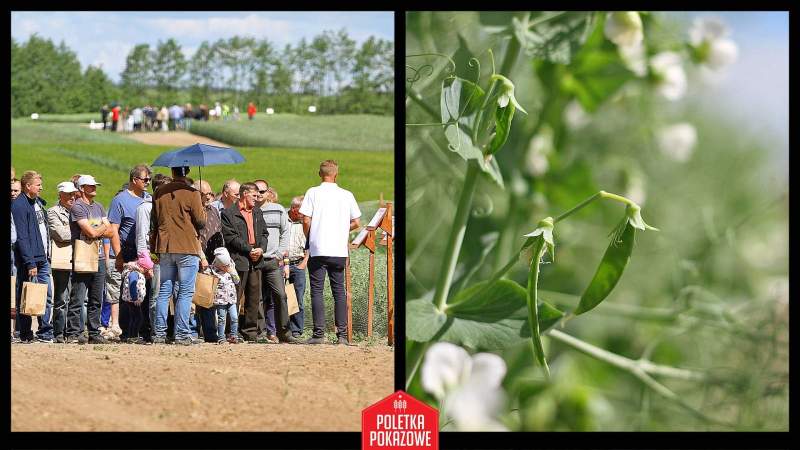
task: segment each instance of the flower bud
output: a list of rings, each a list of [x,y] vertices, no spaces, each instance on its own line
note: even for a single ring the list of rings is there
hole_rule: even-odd
[[[633,46],[641,43],[643,39],[643,27],[641,19],[637,11],[619,11],[617,12],[609,13],[605,24],[604,33],[606,37],[617,45],[623,47]]]

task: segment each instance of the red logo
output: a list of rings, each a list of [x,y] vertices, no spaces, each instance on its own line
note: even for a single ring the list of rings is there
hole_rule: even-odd
[[[413,449],[438,450],[438,411],[400,390],[370,406],[362,411],[362,450],[385,449],[397,449],[408,450]]]

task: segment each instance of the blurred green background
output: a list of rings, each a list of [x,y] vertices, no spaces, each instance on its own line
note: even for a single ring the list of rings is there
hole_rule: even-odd
[[[697,430],[788,430],[788,14],[724,13],[741,53],[722,81],[714,78],[687,64],[688,94],[678,102],[662,100],[640,83],[630,83],[577,124],[564,112],[550,142],[533,139],[549,132],[539,119],[553,99],[535,70],[533,58],[521,54],[508,77],[515,83],[516,98],[530,115],[516,115],[509,140],[496,156],[505,182],[504,190],[483,176],[477,188],[452,291],[484,279],[504,264],[542,217],[558,215],[601,189],[634,198],[642,207],[644,221],[662,231],[639,233],[629,266],[613,293],[595,310],[570,321],[563,331],[610,351],[635,359],[646,356],[656,363],[708,371],[717,381],[704,383],[665,381],[683,400],[725,424],[705,420],[650,391],[632,376],[545,337],[544,342],[553,378],[546,383],[526,347],[502,353],[510,369],[503,384],[511,399],[505,421],[522,430],[692,431]],[[465,169],[465,162],[440,144],[441,127],[406,127],[407,207],[407,299],[425,297],[434,289]],[[406,55],[436,52],[454,57],[459,75],[474,81],[475,75],[466,65],[469,53],[479,56],[483,81],[492,71],[487,49],[493,49],[498,69],[508,42],[490,33],[492,25],[508,24],[511,13],[416,12],[407,14]],[[556,263],[542,265],[539,289],[580,296],[608,245],[608,235],[625,210],[614,202],[597,202],[555,227]],[[406,66],[432,65],[412,86],[429,108],[438,113],[441,82],[446,73],[444,58],[406,58]],[[677,161],[658,147],[658,130],[680,121],[694,125],[698,139],[687,161]],[[653,13],[646,23],[646,35],[668,42],[684,39],[691,20],[704,14]],[[437,122],[419,105],[406,97],[406,123]],[[570,311],[577,303],[577,297],[542,293],[542,297]],[[508,277],[525,285],[528,267],[520,262]],[[760,52],[760,45],[770,47],[772,60]],[[466,281],[458,279],[471,269],[478,271]],[[654,311],[668,312],[657,319],[645,314]],[[418,386],[412,393],[431,400]],[[687,305],[692,307],[681,313],[669,313]]]

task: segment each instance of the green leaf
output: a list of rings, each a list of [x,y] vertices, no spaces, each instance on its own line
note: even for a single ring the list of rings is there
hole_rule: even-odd
[[[424,342],[430,340],[440,329],[445,322],[446,316],[437,310],[430,298],[424,298],[408,301],[406,304],[406,335],[409,340]]]
[[[484,281],[458,293],[453,300],[446,308],[447,322],[440,340],[450,342],[474,349],[485,350],[498,350],[530,339],[530,328],[528,324],[527,295],[523,287],[511,280],[501,280],[490,286]],[[564,313],[548,304],[542,302],[538,310],[540,333],[558,323]]]
[[[483,172],[489,175],[490,179],[496,183],[502,190],[504,187],[504,183],[502,175],[496,158],[492,157],[481,157],[479,160],[479,165]]]
[[[579,303],[573,314],[578,315],[586,312],[594,308],[607,297],[616,285],[630,259],[634,243],[636,229],[625,218],[624,231],[619,235],[614,235],[602,259],[592,280],[582,295]]]
[[[462,83],[460,78],[455,77],[445,80],[443,83],[440,98],[440,103],[441,119],[442,123],[447,123],[453,120],[457,120],[460,116],[460,99]]]
[[[449,144],[448,147],[451,151],[455,152],[465,160],[474,159],[483,160],[483,155],[480,149],[473,145],[471,138],[461,127],[452,124],[445,127],[445,136]]]
[[[495,134],[487,149],[487,154],[493,154],[499,150],[506,142],[510,133],[511,125],[516,107],[510,102],[505,108],[495,108],[495,126],[496,124]]]
[[[593,23],[593,14],[588,12],[543,13],[533,18],[528,22],[535,24],[528,30],[529,24],[522,22],[515,23],[515,35],[520,41],[522,47],[528,55],[534,58],[560,64],[569,64],[572,59],[586,40]]]

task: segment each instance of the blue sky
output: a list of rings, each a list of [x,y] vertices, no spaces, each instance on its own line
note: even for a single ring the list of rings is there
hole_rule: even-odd
[[[788,173],[789,105],[789,12],[695,12],[676,14],[689,24],[697,17],[719,17],[730,26],[730,38],[735,41],[739,49],[738,60],[724,71],[720,79],[711,83],[698,83],[690,87],[689,94],[700,95],[707,110],[729,119],[747,134],[758,137],[760,142],[775,142],[774,152],[778,162]]]
[[[11,12],[11,35],[18,41],[26,41],[31,34],[36,33],[42,37],[51,39],[57,44],[63,40],[77,55],[83,69],[90,65],[101,66],[113,80],[118,81],[128,53],[136,44],[147,43],[154,47],[159,40],[174,38],[179,42],[187,56],[192,55],[204,40],[211,41],[236,35],[268,39],[280,48],[287,44],[293,44],[304,37],[309,39],[325,30],[336,30],[345,28],[351,38],[360,43],[372,36],[394,41],[394,12],[231,12],[227,11],[207,12],[36,12]]]

